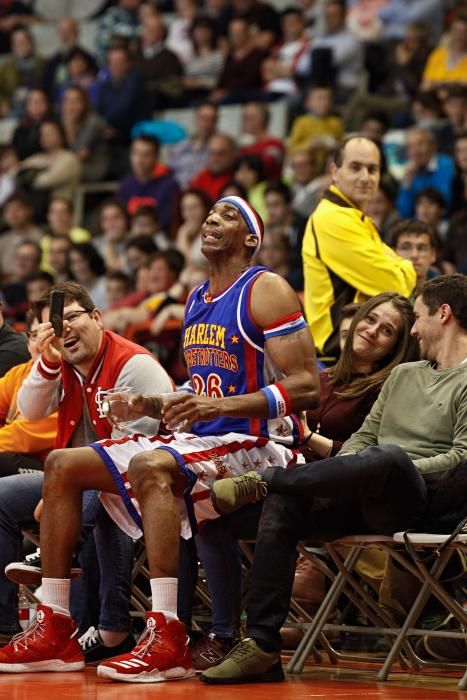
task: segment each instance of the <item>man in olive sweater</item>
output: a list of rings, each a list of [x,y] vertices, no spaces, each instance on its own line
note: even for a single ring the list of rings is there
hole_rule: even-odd
[[[306,538],[326,540],[363,531],[384,534],[420,525],[431,512],[430,503],[440,483],[445,486],[467,457],[467,276],[457,274],[435,278],[421,287],[414,306],[416,320],[410,333],[418,339],[423,360],[398,366],[392,371],[370,413],[359,430],[345,443],[337,456],[287,470],[268,468],[260,476],[255,472],[213,484],[213,499],[219,512],[230,512],[246,503],[260,500],[267,491],[258,532],[247,610],[248,618],[247,637],[225,657],[222,663],[205,671],[200,679],[211,684],[276,681],[284,679],[280,661],[280,629],[287,616],[295,568],[297,541]]]

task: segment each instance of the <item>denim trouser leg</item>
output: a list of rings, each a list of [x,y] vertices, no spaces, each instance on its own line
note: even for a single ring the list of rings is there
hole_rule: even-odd
[[[299,539],[319,536],[323,540],[346,534],[355,534],[363,528],[368,531],[381,534],[389,533],[412,526],[426,509],[427,490],[424,480],[404,451],[395,446],[377,446],[368,448],[358,454],[332,458],[308,465],[300,465],[286,473],[279,469],[274,472],[269,482],[270,494],[265,502],[256,541],[255,556],[247,608],[249,636],[264,640],[276,648],[280,648],[280,629],[287,616],[293,582],[297,543]]]
[[[133,564],[134,546],[134,541],[120,529],[109,516],[99,500],[96,492],[85,492],[83,496],[83,527],[95,521],[95,526],[93,532],[100,575],[100,584],[99,593],[100,605],[99,628],[104,630],[122,632],[129,631],[131,626],[130,617],[131,576]]]
[[[206,522],[204,526],[196,536],[197,550],[203,566],[212,603],[212,618],[211,631],[221,637],[234,637],[236,628],[238,630],[241,601],[241,570],[239,553],[236,539],[226,527],[222,517],[216,520]]]
[[[7,579],[4,573],[5,566],[21,558],[21,546],[22,542],[21,527],[29,525],[34,522],[33,512],[42,495],[43,474],[23,474],[0,478],[0,630],[5,633],[16,632],[18,628],[17,605],[17,585]]]
[[[197,550],[203,565],[212,602],[212,618],[211,631],[221,637],[228,637],[235,638],[239,635],[242,587],[240,553],[237,541],[241,539],[250,539],[255,538],[261,511],[261,503],[243,508],[237,512],[204,523],[196,537]]]

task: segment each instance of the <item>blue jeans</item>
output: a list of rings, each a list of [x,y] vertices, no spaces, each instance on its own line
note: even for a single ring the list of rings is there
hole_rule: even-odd
[[[237,512],[204,522],[195,537],[198,554],[203,566],[211,599],[212,609],[211,631],[220,637],[235,638],[239,636],[240,616],[242,609],[242,573],[240,551],[238,545],[238,539],[255,539],[261,512],[261,503],[251,506],[244,507]]]
[[[107,515],[100,503],[95,492],[86,492],[83,496],[83,538],[92,530],[95,540],[101,574],[100,589],[93,594],[100,597],[100,609],[99,626],[103,629],[118,631],[128,631],[130,626],[129,610],[131,575],[133,560],[133,541],[119,529]],[[15,632],[18,628],[17,607],[17,586],[6,578],[4,571],[6,565],[21,558],[22,540],[21,529],[34,525],[33,512],[42,495],[43,473],[14,475],[0,479],[0,632],[5,633]],[[75,597],[73,607],[77,608]],[[90,565],[84,562],[85,568]]]

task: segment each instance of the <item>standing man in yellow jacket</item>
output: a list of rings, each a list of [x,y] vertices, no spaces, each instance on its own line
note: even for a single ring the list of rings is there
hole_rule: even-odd
[[[42,470],[45,459],[54,446],[57,427],[57,413],[55,412],[44,418],[32,421],[24,418],[20,415],[17,405],[17,393],[38,355],[36,344],[37,328],[40,322],[29,313],[26,319],[28,347],[32,359],[27,362],[19,364],[11,368],[0,380],[0,477],[7,476],[27,471],[31,469]]]
[[[341,309],[346,303],[361,301],[385,291],[394,291],[408,297],[416,284],[416,274],[411,262],[400,257],[382,241],[374,223],[365,213],[368,201],[377,192],[380,176],[380,152],[375,143],[369,139],[357,135],[345,140],[336,153],[332,169],[333,183],[308,221],[303,241],[302,255],[304,267],[306,316],[318,350],[321,354],[335,356],[338,349],[337,320]]]

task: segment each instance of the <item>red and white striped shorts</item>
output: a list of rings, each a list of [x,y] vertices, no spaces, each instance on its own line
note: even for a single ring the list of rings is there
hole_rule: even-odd
[[[182,473],[186,475],[191,488],[189,496],[185,499],[178,499],[182,526],[182,536],[188,539],[191,535],[190,515],[198,522],[219,517],[211,502],[210,491],[212,483],[218,479],[235,476],[254,470],[260,472],[270,466],[285,468],[304,462],[303,456],[295,450],[262,437],[231,433],[221,436],[200,437],[189,433],[174,433],[173,435],[149,437],[136,435],[115,440],[102,440],[91,445],[100,455],[116,482],[120,495],[102,493],[100,498],[107,511],[121,529],[135,539],[142,535],[141,515],[138,503],[132,492],[127,476],[129,461],[136,455],[158,449],[165,450],[174,456]]]

